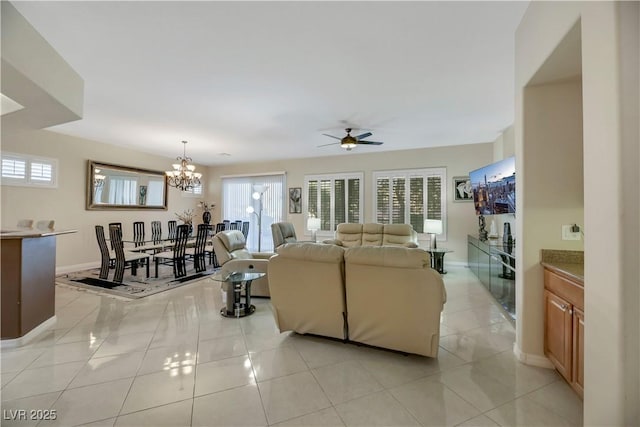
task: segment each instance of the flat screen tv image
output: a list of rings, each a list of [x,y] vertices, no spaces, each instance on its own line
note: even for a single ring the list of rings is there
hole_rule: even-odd
[[[469,173],[472,189],[475,209],[477,215],[489,215],[515,213],[516,194],[515,156],[500,161],[473,171]]]

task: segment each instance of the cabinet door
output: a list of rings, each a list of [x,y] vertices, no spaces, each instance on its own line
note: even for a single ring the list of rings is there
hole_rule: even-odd
[[[584,391],[584,313],[579,309],[574,307],[573,314],[573,349],[572,372],[573,382],[572,380],[572,385],[581,397],[583,397]]]
[[[572,370],[571,372],[572,357],[571,351],[572,345],[572,320],[571,307],[570,303],[550,292],[545,290],[545,330],[544,349],[545,353],[556,367],[559,372],[571,383]]]
[[[490,275],[490,255],[482,250],[478,250],[478,276],[482,284],[490,291],[491,276]]]

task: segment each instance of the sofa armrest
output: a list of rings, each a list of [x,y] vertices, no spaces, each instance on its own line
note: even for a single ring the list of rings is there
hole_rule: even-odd
[[[417,248],[420,246],[417,243],[413,242],[408,242],[403,245],[403,246],[409,248]]]
[[[251,255],[252,255],[254,259],[255,259],[267,260],[276,254],[272,252],[252,252]]]
[[[325,240],[321,243],[327,244],[331,244],[339,246],[343,246],[343,244],[341,240],[335,239],[329,239]]]
[[[254,269],[257,272],[262,272],[266,273],[267,271],[269,261],[266,259],[234,259],[230,260],[222,266],[222,271],[231,273],[232,272],[249,272]]]

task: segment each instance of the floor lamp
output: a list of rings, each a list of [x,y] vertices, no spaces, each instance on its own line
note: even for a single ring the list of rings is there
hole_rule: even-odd
[[[423,229],[424,233],[428,233],[431,237],[430,244],[430,249],[437,249],[436,239],[436,235],[443,233],[443,227],[442,220],[436,220],[424,219],[424,225]]]
[[[253,190],[252,199],[259,201],[259,207],[257,213],[252,206],[247,207],[246,211],[249,213],[253,213],[256,214],[258,223],[258,252],[261,252],[261,238],[263,203],[263,194],[267,191],[268,187],[264,185],[253,185]]]

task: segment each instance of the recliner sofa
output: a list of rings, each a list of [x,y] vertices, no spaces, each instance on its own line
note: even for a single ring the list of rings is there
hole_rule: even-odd
[[[437,357],[439,341],[440,315],[447,297],[441,275],[430,267],[430,255],[422,249],[391,246],[358,246],[345,249],[341,246],[306,243],[292,243],[281,246],[269,261],[268,271],[272,306],[279,330],[322,335],[430,357]]]
[[[418,235],[410,224],[389,224],[367,223],[363,224],[355,223],[342,223],[337,226],[334,239],[325,240],[324,243],[333,244],[347,248],[362,246],[401,246],[411,248],[418,248]]]

